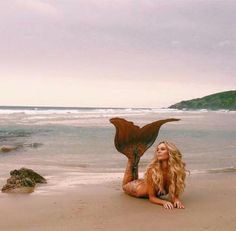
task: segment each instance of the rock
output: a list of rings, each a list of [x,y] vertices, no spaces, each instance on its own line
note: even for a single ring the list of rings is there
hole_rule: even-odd
[[[17,147],[5,145],[1,146],[0,147],[0,152],[9,152],[13,150],[17,149]]]
[[[40,175],[31,169],[23,168],[19,169],[21,170],[14,170],[10,172],[10,175],[13,176],[19,177],[23,179],[27,179],[28,178],[35,182],[36,183],[46,183],[46,179],[44,178]]]
[[[11,177],[8,179],[7,180],[7,184],[5,184],[2,188],[2,192],[7,193],[15,192],[20,193],[29,193],[33,192],[36,184],[39,183],[46,183],[46,179],[42,177],[42,176],[32,170],[33,169],[22,168],[18,170],[12,170],[10,173]]]
[[[28,144],[17,144],[13,146],[14,145],[4,145],[0,146],[0,153],[2,152],[4,153],[9,152],[14,150],[18,150],[24,148],[37,148],[42,146],[44,144],[40,143],[30,143]]]

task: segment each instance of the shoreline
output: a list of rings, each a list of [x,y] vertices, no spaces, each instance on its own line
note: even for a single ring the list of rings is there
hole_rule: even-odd
[[[183,210],[166,210],[161,206],[150,203],[147,199],[133,198],[123,193],[121,187],[121,182],[119,178],[110,181],[97,184],[81,184],[69,189],[66,188],[60,193],[45,194],[37,193],[37,189],[42,190],[46,186],[37,187],[35,192],[29,195],[9,194],[1,195],[0,199],[2,210],[0,217],[0,230],[31,230],[72,230],[119,230],[123,231],[130,230],[147,230],[155,227],[165,231],[169,231],[176,230],[176,227],[181,227],[181,230],[215,230],[221,230],[234,231],[236,223],[235,219],[236,193],[236,187],[233,183],[236,179],[236,175],[233,171],[232,172],[219,173],[193,174],[187,177],[186,186],[186,190],[182,197],[183,202],[186,208]]]
[[[107,170],[102,172],[101,169],[97,171],[84,171],[84,169],[76,168],[63,169],[59,170],[59,167],[54,168],[54,172],[50,167],[49,169],[35,168],[35,166],[23,166],[34,170],[43,176],[47,180],[47,184],[37,184],[35,188],[34,195],[43,195],[64,194],[65,189],[70,191],[78,189],[82,186],[88,186],[86,187],[97,185],[105,185],[111,183],[117,182],[117,184],[122,181],[124,173],[123,171],[119,171],[116,168],[113,172],[111,168],[109,173],[107,168]],[[236,168],[232,167],[228,167],[226,168],[205,169],[201,170],[189,170],[189,173],[186,174],[187,178],[200,178],[205,175],[209,176],[226,174],[229,173],[236,174]],[[1,175],[0,180],[0,186],[2,187],[10,176],[9,172],[8,174]],[[143,168],[139,173],[139,178],[144,178],[145,172]],[[0,198],[3,197],[4,193],[0,194]]]

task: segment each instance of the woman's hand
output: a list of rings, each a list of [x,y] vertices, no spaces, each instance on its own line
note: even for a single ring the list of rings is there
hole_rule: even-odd
[[[173,209],[174,207],[172,203],[168,201],[164,201],[163,203],[163,207],[166,209]]]
[[[174,206],[175,208],[184,209],[185,208],[181,201],[178,199],[177,198],[174,202]]]

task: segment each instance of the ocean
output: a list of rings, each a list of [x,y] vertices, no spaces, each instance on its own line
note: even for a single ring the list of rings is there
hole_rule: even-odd
[[[57,107],[0,107],[0,146],[4,145],[19,146],[17,150],[5,153],[0,153],[0,186],[5,183],[11,170],[23,167],[32,168],[48,179],[48,186],[40,186],[36,193],[43,193],[58,192],[65,188],[72,188],[78,184],[97,183],[117,178],[121,180],[126,164],[126,157],[118,152],[114,146],[115,127],[109,122],[110,118],[117,117],[124,118],[140,126],[165,118],[179,118],[181,121],[164,124],[161,128],[156,141],[150,149],[145,153],[140,162],[140,173],[144,172],[147,165],[153,156],[156,145],[163,140],[168,140],[174,143],[181,151],[188,170],[193,174],[199,174],[207,172],[215,174],[219,172],[236,171],[236,111],[209,111],[205,110],[195,111],[185,111],[170,109],[148,108],[89,108]]]

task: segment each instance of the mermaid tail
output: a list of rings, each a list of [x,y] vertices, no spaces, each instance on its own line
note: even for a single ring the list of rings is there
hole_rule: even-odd
[[[160,127],[165,123],[175,121],[179,121],[179,119],[172,118],[161,120],[156,121],[152,123],[148,124],[141,128],[139,126],[135,125],[131,122],[121,118],[111,118],[110,121],[116,128],[116,132],[114,141],[116,149],[120,152],[127,156],[133,163],[133,167],[132,171],[133,179],[138,179],[138,165],[140,158],[149,147],[153,144],[157,137],[159,132]]]

